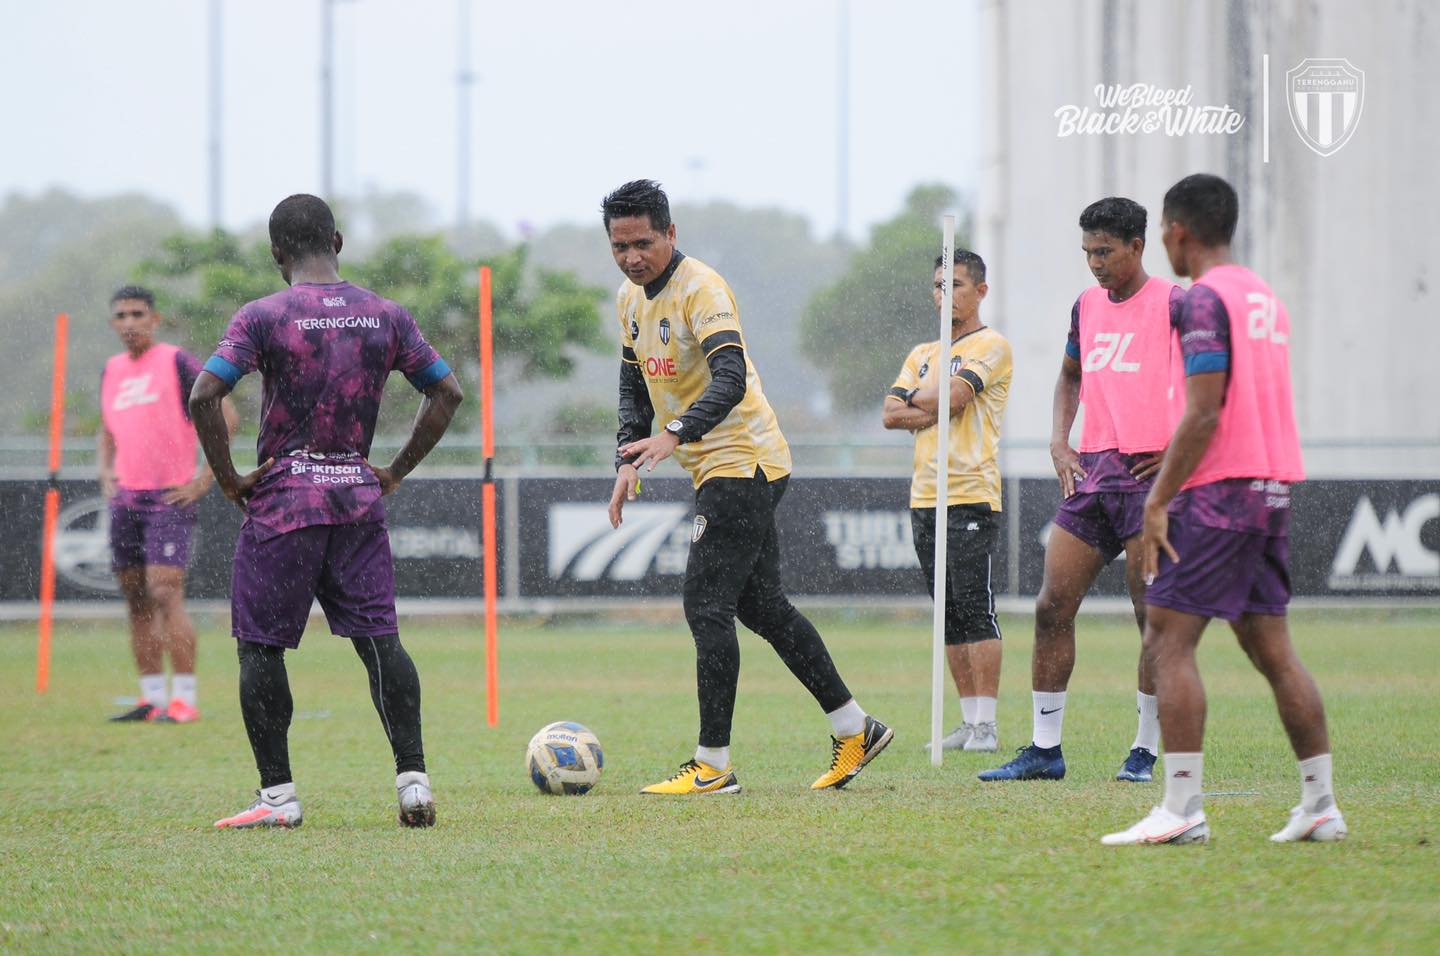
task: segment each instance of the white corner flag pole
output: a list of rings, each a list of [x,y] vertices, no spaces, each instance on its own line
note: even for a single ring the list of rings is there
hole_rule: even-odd
[[[951,323],[953,297],[955,216],[943,216],[942,260],[942,288],[939,322],[938,348],[934,366],[938,382],[935,525],[932,672],[931,758],[932,766],[940,767],[944,758],[941,743],[944,707],[945,659],[946,564],[948,539],[948,494]]]

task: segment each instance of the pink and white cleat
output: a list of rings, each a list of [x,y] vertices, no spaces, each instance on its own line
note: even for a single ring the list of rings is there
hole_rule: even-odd
[[[164,713],[164,722],[185,724],[198,721],[200,714],[197,708],[178,698],[172,698]]]
[[[1198,812],[1185,816],[1176,815],[1162,807],[1153,807],[1149,815],[1127,830],[1102,836],[1101,841],[1103,845],[1144,845],[1204,843],[1208,841],[1210,833],[1204,813]]]
[[[1336,842],[1344,839],[1348,833],[1345,822],[1332,798],[1325,796],[1311,812],[1302,805],[1293,808],[1286,826],[1269,838],[1273,842],[1298,842],[1302,841],[1325,842]]]
[[[245,811],[236,815],[216,821],[214,827],[221,828],[248,829],[266,827],[297,828],[303,823],[303,812],[293,784],[286,784],[256,791],[256,801]]]

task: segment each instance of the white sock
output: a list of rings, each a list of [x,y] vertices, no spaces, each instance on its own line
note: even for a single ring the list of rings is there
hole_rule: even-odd
[[[705,764],[717,770],[727,770],[730,766],[729,747],[710,748],[701,746],[697,746],[695,753],[695,760]]]
[[[1164,754],[1165,784],[1164,808],[1177,815],[1188,817],[1200,811],[1202,806],[1203,753],[1170,753]]]
[[[292,781],[275,786],[262,789],[260,794],[263,801],[274,806],[296,798],[296,788]]]
[[[166,675],[160,672],[159,674],[142,674],[139,679],[141,699],[160,709],[164,709],[169,703]]]
[[[1312,812],[1322,798],[1329,797],[1333,805],[1332,754],[1326,753],[1299,761],[1302,786],[1302,805],[1308,812]]]
[[[1136,694],[1138,718],[1137,733],[1131,749],[1139,748],[1146,750],[1153,755],[1159,755],[1160,730],[1157,698],[1137,690]]]
[[[864,732],[866,713],[852,697],[850,701],[826,715],[832,725],[834,736],[838,738],[853,736]]]
[[[974,698],[976,707],[974,724],[986,723],[995,723],[997,701],[996,697],[986,697],[982,696]]]
[[[976,714],[978,710],[978,697],[961,697],[960,702],[962,713],[962,721],[967,724],[973,724],[977,722]]]
[[[1050,748],[1060,746],[1062,737],[1062,727],[1067,694],[1063,691],[1054,693],[1032,691],[1033,721],[1033,742],[1037,747]]]
[[[397,775],[396,782],[397,792],[412,784],[417,783],[421,784],[428,788],[429,784],[428,774],[424,772],[412,771],[408,771]]]
[[[177,673],[172,675],[171,682],[171,696],[192,707],[196,707],[196,678],[194,674],[181,674]]]

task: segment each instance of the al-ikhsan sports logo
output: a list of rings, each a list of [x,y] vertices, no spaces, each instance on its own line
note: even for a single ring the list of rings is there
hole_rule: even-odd
[[[628,503],[624,509],[622,526],[616,530],[611,527],[606,505],[591,503],[559,503],[549,506],[548,573],[552,580],[589,581],[636,581],[653,574],[681,575],[685,571],[691,535],[689,506],[679,503]]]
[[[1361,496],[1337,548],[1328,582],[1329,587],[1336,590],[1405,590],[1424,591],[1440,589],[1440,551],[1427,547],[1424,538],[1425,525],[1440,517],[1440,494],[1430,493],[1415,498],[1402,510],[1391,507],[1381,521],[1369,496]],[[1362,558],[1368,554],[1373,570],[1362,570]]]

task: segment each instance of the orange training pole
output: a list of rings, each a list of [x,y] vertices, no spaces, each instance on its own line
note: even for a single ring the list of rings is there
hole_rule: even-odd
[[[58,478],[62,457],[68,315],[62,313],[56,316],[54,346],[54,366],[50,423],[48,468],[49,484],[45,496],[40,592],[40,615],[37,654],[36,693],[44,693],[48,686],[55,583],[54,564],[54,544],[59,506]]]
[[[481,386],[482,452],[484,463],[482,495],[483,574],[484,584],[487,694],[487,724],[492,727],[497,725],[499,716],[497,594],[496,527],[495,487],[493,473],[494,440],[493,429],[493,366],[491,269],[482,265],[479,269],[479,341]]]

